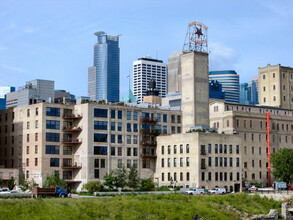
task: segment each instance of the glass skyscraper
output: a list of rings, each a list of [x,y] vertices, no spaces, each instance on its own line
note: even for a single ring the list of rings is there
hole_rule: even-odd
[[[119,38],[118,36],[108,36],[105,32],[101,31],[94,34],[97,36],[97,42],[94,46],[94,52],[93,67],[88,67],[88,95],[90,99],[95,101],[106,100],[109,102],[115,102],[119,101],[119,83],[120,69],[119,65],[120,61]]]
[[[240,92],[239,75],[233,70],[225,70],[223,71],[210,71],[209,74],[209,80],[216,80],[220,83],[222,84],[222,89],[224,93],[225,91],[225,101],[235,103],[239,103],[240,99]]]

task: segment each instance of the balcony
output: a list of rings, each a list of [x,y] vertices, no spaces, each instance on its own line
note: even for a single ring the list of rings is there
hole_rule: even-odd
[[[206,169],[206,165],[202,163],[201,165],[201,169]]]
[[[81,144],[82,142],[82,140],[80,139],[64,138],[62,141],[63,144]]]
[[[140,129],[140,134],[145,135],[149,135],[158,136],[159,134],[159,130],[157,129],[149,130],[151,129],[142,129],[144,128]]]
[[[141,117],[140,120],[141,123],[154,123],[158,122],[157,118],[153,118]]]
[[[206,155],[206,151],[205,150],[201,150],[201,155]]]
[[[80,127],[63,127],[62,131],[65,132],[81,132],[82,130],[82,128]]]
[[[148,153],[141,153],[140,156],[142,158],[146,158],[153,159],[157,157],[157,155]]]
[[[83,116],[79,114],[65,114],[61,117],[64,119],[81,119]]]
[[[69,162],[67,163],[63,163],[61,167],[63,168],[61,169],[81,169],[82,168],[82,164],[80,163],[78,163],[74,162],[76,163]]]
[[[145,147],[156,147],[157,146],[157,142],[155,141],[141,141],[141,142],[140,146]]]

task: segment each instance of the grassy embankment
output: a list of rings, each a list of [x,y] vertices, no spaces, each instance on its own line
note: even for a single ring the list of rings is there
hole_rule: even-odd
[[[280,214],[281,202],[271,200],[257,196],[250,196],[246,194],[235,194],[219,196],[190,196],[171,194],[169,195],[139,195],[121,196],[110,198],[74,199],[46,198],[48,199],[4,199],[0,200],[0,219],[93,219],[192,219],[195,214],[202,216],[206,219],[240,219],[240,212],[246,215],[261,214],[267,214],[270,209],[278,209]]]

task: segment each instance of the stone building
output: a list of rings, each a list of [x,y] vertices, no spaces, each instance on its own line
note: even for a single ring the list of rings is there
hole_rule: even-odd
[[[214,101],[210,103],[210,127],[217,129],[220,134],[239,134],[241,138],[240,153],[241,159],[242,175],[243,185],[257,182],[262,184],[264,186],[268,186],[268,169],[267,171],[268,162],[267,151],[268,153],[267,136],[267,129],[266,131],[267,123],[266,112],[269,113],[270,122],[269,126],[270,130],[270,145],[271,153],[274,153],[279,150],[285,148],[293,148],[293,110],[274,107],[262,106],[241,105],[239,104],[227,103],[220,101]]]
[[[181,112],[158,108],[153,108],[149,105],[142,106],[118,104],[107,105],[91,103],[76,105],[70,105],[43,103],[39,103],[22,107],[0,111],[1,126],[0,159],[0,164],[7,168],[15,168],[22,167],[27,178],[32,178],[42,186],[46,175],[58,171],[61,177],[67,180],[73,188],[81,189],[83,183],[93,180],[101,180],[106,173],[116,169],[124,164],[128,169],[131,165],[137,167],[141,178],[147,178],[152,177],[155,171],[156,157],[156,137],[161,134],[181,133]]]

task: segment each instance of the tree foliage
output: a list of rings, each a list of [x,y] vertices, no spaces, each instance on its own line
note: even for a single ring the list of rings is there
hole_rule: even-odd
[[[155,184],[152,179],[153,178],[149,178],[147,179],[142,179],[141,181],[141,185],[140,190],[145,191],[153,191],[155,188]]]
[[[124,188],[128,185],[127,184],[128,173],[126,168],[123,164],[122,167],[117,169],[115,172],[115,178],[116,176],[114,184],[118,189],[119,187],[123,189]]]
[[[50,175],[49,173],[46,177],[46,179],[43,186],[45,187],[49,187],[53,185],[56,186],[60,186],[62,189],[66,189],[67,187],[67,183],[62,179],[60,179],[60,177],[59,172],[55,171]]]
[[[12,177],[8,180],[7,185],[7,186],[9,190],[13,190],[16,184],[15,182],[15,178],[13,177]]]
[[[3,185],[4,183],[2,178],[0,176],[0,188],[4,186]]]
[[[108,187],[108,188],[112,190],[114,187],[116,178],[114,172],[112,171],[108,174],[107,172],[103,178],[104,182],[103,184]]]
[[[272,172],[276,179],[280,179],[280,180],[285,182],[288,184],[290,184],[293,177],[293,149],[285,148],[283,149],[278,151],[271,156],[271,162],[273,167]]]
[[[89,182],[83,186],[85,189],[92,193],[94,192],[98,192],[102,191],[103,187],[103,184],[100,183],[100,181],[91,181]]]
[[[140,179],[138,175],[138,171],[137,168],[136,168],[133,166],[131,166],[129,171],[128,176],[127,186],[130,188],[135,189],[139,187]]]

